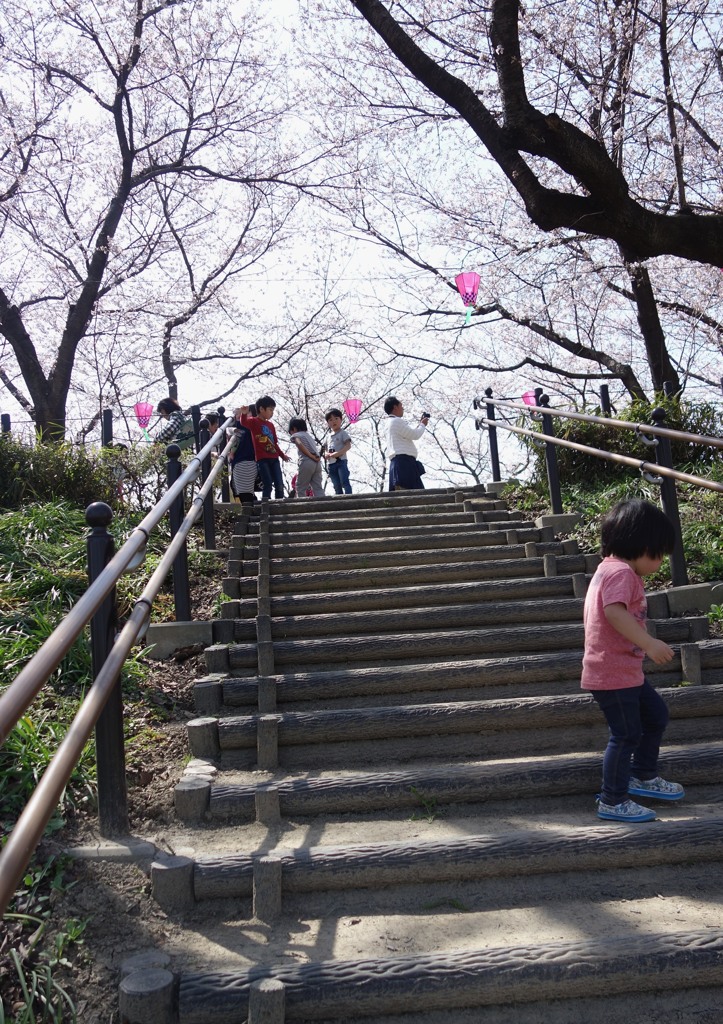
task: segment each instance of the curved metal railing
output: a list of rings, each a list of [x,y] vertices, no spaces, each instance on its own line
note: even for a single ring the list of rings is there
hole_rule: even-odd
[[[474,425],[487,427],[490,437],[490,450],[494,481],[501,481],[496,431],[500,428],[514,434],[527,437],[537,444],[544,444],[548,484],[553,513],[562,513],[562,502],[556,452],[556,447],[564,447],[639,470],[649,481],[660,485],[662,508],[672,521],[676,537],[675,546],[670,556],[673,586],[682,586],[688,583],[677,498],[676,481],[723,493],[723,483],[677,470],[673,467],[670,441],[674,440],[723,449],[723,439],[705,435],[698,435],[662,426],[666,411],[657,408],[652,411],[653,424],[645,424],[550,408],[548,397],[538,389],[535,393],[536,405],[494,398],[488,387],[484,397],[474,399],[474,409],[485,407],[487,415],[476,418]],[[656,461],[641,460],[554,436],[553,417],[586,422],[617,429],[633,430],[638,433],[642,441],[656,448]],[[541,422],[542,430],[533,430],[497,420],[495,416],[496,407],[526,414]]]
[[[121,670],[134,644],[143,637],[149,624],[152,604],[180,551],[184,550],[188,533],[211,499],[216,478],[227,465],[235,444],[233,438],[225,446],[191,503],[190,507],[100,668],[64,738],[14,827],[0,855],[0,917],[4,913],[87,742],[117,684]],[[86,626],[98,612],[123,573],[141,563],[146,544],[151,532],[182,496],[187,486],[196,480],[225,436],[224,431],[234,422],[231,417],[220,427],[110,560],[34,656],[0,697],[0,746],[28,708]]]

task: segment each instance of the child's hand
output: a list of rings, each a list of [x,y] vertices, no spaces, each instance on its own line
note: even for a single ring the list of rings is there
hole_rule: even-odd
[[[328,461],[334,459],[337,457],[337,453],[334,452],[330,452],[325,454],[324,458]]]
[[[234,415],[237,420],[241,414],[242,415],[247,414],[249,409],[248,405],[242,405],[235,410]]]
[[[658,639],[652,638],[646,648],[646,655],[656,664],[664,664],[671,661],[676,654],[667,643]]]
[[[280,457],[285,461],[292,461],[290,457],[284,453],[280,451]]]

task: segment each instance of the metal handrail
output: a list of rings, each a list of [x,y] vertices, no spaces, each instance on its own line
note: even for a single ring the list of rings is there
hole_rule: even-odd
[[[0,698],[0,747],[4,744],[9,733],[78,637],[134,558],[145,546],[151,531],[159,522],[185,487],[196,479],[201,469],[202,460],[213,451],[212,439],[191,461],[185,471],[130,535],[98,577],[88,588]],[[232,418],[214,434],[214,438],[233,422]]]
[[[699,435],[660,426],[636,423],[611,418],[554,409],[548,406],[533,406],[485,396],[474,400],[478,407],[488,404],[503,408],[518,410],[528,414],[537,412],[601,425],[634,430],[639,433],[664,436],[670,439],[702,444],[719,448],[723,448],[723,438],[718,438],[705,435]],[[495,421],[496,426],[502,425]]]
[[[643,473],[647,472],[659,476],[663,476],[723,493],[723,484],[653,463],[591,447],[543,433],[503,423],[498,420],[491,420],[486,417],[477,417],[477,423],[529,437],[534,441],[539,440],[579,451],[638,469]],[[650,427],[650,431],[661,432],[664,428]],[[545,407],[538,407],[546,414],[553,411]],[[523,406],[524,410],[529,412],[531,407]],[[601,423],[611,422],[601,418]],[[715,443],[718,439],[711,438]],[[719,444],[723,448],[723,441]]]
[[[0,855],[0,917],[4,914],[17,886],[110,695],[133,645],[146,631],[153,601],[200,514],[204,503],[235,444],[231,438],[192,502],[188,512],[149,580],[86,695],[64,738],[14,827]],[[88,589],[0,699],[0,725],[3,741],[109,592],[169,506],[186,485],[198,477],[203,459],[213,448],[218,436],[233,423],[231,418],[219,430],[139,526],[97,579]],[[86,616],[71,637],[67,622],[79,606],[84,610]],[[62,651],[57,658],[48,651],[58,633],[62,633]],[[2,716],[6,713],[17,715],[10,726]],[[143,537],[141,545],[130,542],[136,534]],[[39,665],[48,673],[38,682]],[[23,695],[27,698],[25,705],[16,710]],[[76,611],[73,623],[80,617]]]

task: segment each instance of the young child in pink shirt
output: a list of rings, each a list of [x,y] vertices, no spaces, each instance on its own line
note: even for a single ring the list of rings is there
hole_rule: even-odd
[[[589,690],[606,717],[610,736],[603,760],[603,784],[598,806],[599,818],[627,822],[654,821],[655,812],[636,803],[631,796],[672,801],[684,798],[683,786],[660,779],[657,766],[660,743],[669,718],[666,703],[643,675],[643,661],[646,654],[656,665],[669,662],[675,654],[664,641],[649,635],[645,625],[647,609],[642,577],[658,571],[664,556],[672,551],[675,538],[672,523],[660,509],[648,502],[636,499],[619,502],[607,515],[601,524],[601,551],[603,559],[591,581],[584,605],[585,644],[581,688]]]

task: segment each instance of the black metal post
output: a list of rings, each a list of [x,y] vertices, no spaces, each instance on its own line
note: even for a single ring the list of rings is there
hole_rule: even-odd
[[[11,433],[11,419],[10,414],[3,413],[0,418],[1,422],[2,433]]]
[[[126,783],[121,682],[120,674],[95,726],[98,796],[99,832],[104,837],[127,835],[129,831],[128,807]],[[87,507],[86,521],[91,530],[87,540],[87,559],[89,584],[95,581],[113,556],[115,549],[113,539],[107,528],[112,519],[112,511],[106,503],[96,502]],[[95,680],[106,660],[113,644],[117,620],[115,587],[104,600],[90,622],[92,673]]]
[[[185,542],[174,559],[173,568],[173,579],[175,610],[176,621],[191,621],[190,591],[188,571],[187,547]],[[178,480],[183,471],[180,461],[180,447],[174,443],[165,448],[169,460],[167,466],[167,481],[169,489]],[[171,538],[175,536],[179,529],[184,517],[184,495],[182,491],[174,501],[169,511],[169,515]]]
[[[612,411],[610,402],[609,387],[605,384],[600,385],[600,403],[601,411],[603,416],[610,416]]]
[[[662,509],[672,522],[675,533],[675,545],[670,556],[670,560],[672,581],[674,586],[686,586],[689,582],[682,539],[682,532],[679,511],[676,485],[674,480],[664,475],[660,486]],[[673,468],[672,452],[670,438],[658,434],[655,449],[656,461],[659,465],[669,468]],[[656,426],[665,426],[666,412],[661,408],[655,408],[651,415]]]
[[[207,550],[215,550],[215,529],[213,503],[213,488],[203,500],[203,509],[204,543]],[[199,440],[200,448],[206,447],[210,439],[209,421],[205,418],[200,421]],[[211,468],[211,457],[209,453],[201,462],[201,478],[203,484],[207,481]]]
[[[492,469],[492,476],[493,482],[501,482],[501,476],[496,426],[491,423],[488,426],[490,449],[490,457]],[[495,421],[495,406],[490,402],[486,402],[486,416],[490,421]],[[493,391],[491,388],[487,388],[484,393],[489,400],[493,397]]]
[[[561,515],[563,511],[556,449],[554,443],[545,441],[545,458],[552,513]],[[553,417],[543,412],[542,417],[543,433],[554,437]],[[538,405],[544,409],[549,407],[549,396],[541,393],[538,398]]]
[[[231,499],[229,477],[228,464],[221,475],[221,501],[224,503],[229,503]],[[222,425],[225,419],[225,407],[221,406],[217,409],[219,420],[219,425]],[[220,450],[224,449],[226,439],[224,434],[224,441],[220,446]]]
[[[102,411],[101,434],[101,445],[104,447],[111,447],[113,444],[113,414],[112,409],[105,409]]]
[[[200,408],[197,404],[196,405],[191,406],[191,414],[196,454],[201,450],[199,432],[201,416]]]

